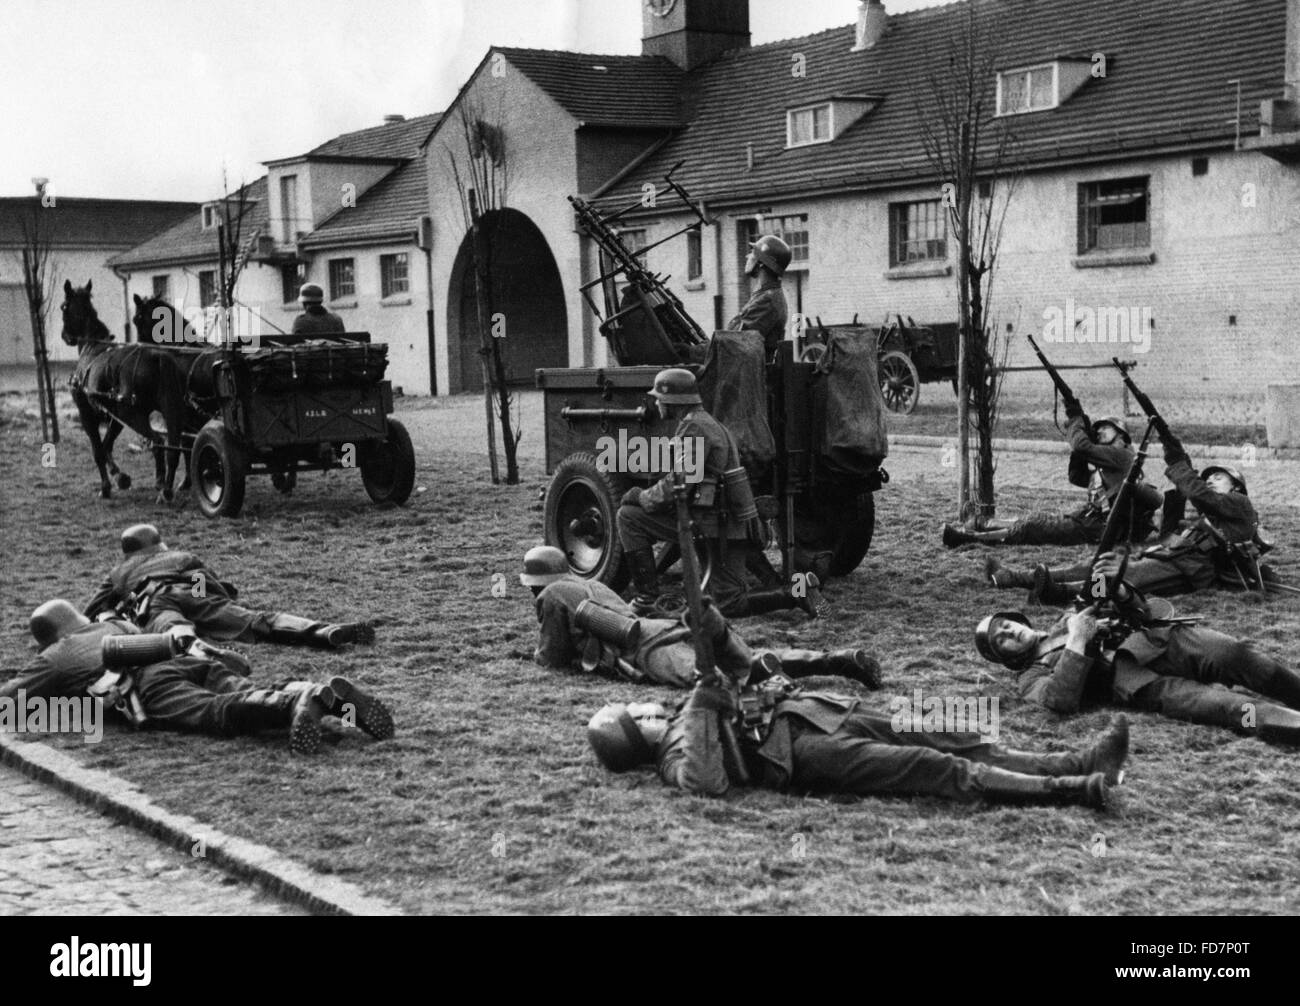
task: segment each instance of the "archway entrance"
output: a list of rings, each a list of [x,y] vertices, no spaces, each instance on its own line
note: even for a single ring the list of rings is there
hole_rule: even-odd
[[[491,312],[504,316],[505,338],[503,346],[508,384],[532,386],[537,367],[565,367],[568,362],[567,312],[559,270],[543,234],[529,218],[517,210],[508,208],[484,214],[481,225],[486,229],[490,260]],[[462,240],[452,271],[448,294],[448,333],[458,341],[460,389],[481,390],[483,386],[475,283],[471,262],[469,235]]]

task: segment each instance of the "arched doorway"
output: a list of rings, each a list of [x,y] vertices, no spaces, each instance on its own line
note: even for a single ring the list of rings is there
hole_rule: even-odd
[[[566,367],[568,360],[567,310],[559,270],[543,234],[527,216],[516,210],[508,208],[489,212],[482,217],[490,258],[491,312],[504,315],[505,337],[503,348],[509,384],[532,386],[537,367]],[[448,333],[458,341],[460,389],[482,390],[482,375],[476,291],[471,261],[470,238],[466,234],[457,253],[448,289]]]

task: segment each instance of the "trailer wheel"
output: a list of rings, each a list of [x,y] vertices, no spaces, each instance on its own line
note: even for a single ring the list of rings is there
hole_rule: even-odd
[[[904,352],[890,351],[881,357],[878,364],[880,385],[886,406],[890,411],[901,414],[909,414],[913,412],[918,401],[920,380],[918,372],[912,360]]]
[[[204,515],[210,518],[239,516],[245,497],[247,462],[244,452],[221,420],[213,419],[206,423],[197,434],[191,453],[191,470],[199,508]]]
[[[359,466],[364,487],[373,502],[403,504],[413,492],[415,478],[415,458],[411,438],[402,423],[389,418],[387,438],[370,443],[362,451]]]
[[[626,586],[629,575],[625,565],[616,527],[616,516],[622,491],[619,482],[597,467],[595,455],[587,452],[577,452],[567,457],[556,467],[546,493],[543,518],[545,541],[565,552],[571,571],[584,578],[600,580],[616,591]]]
[[[803,497],[795,501],[795,568],[812,570],[820,576],[846,576],[858,567],[868,552],[874,532],[874,497],[870,492],[854,495],[842,495],[827,491],[814,498]]]
[[[835,524],[836,534],[830,565],[831,576],[846,576],[859,566],[867,554],[873,537],[875,520],[874,495],[868,492],[849,499],[839,506]]]

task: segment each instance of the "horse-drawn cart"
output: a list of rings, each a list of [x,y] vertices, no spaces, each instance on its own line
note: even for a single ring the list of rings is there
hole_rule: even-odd
[[[387,345],[371,343],[369,332],[330,335],[263,335],[255,349],[232,346],[221,350],[213,368],[215,402],[205,410],[211,417],[196,435],[191,452],[191,474],[200,510],[209,517],[237,516],[243,504],[247,476],[269,473],[280,490],[292,489],[298,471],[359,467],[364,487],[374,502],[403,503],[414,487],[415,463],[411,438],[401,423],[393,419],[391,383],[382,379],[387,363]]]

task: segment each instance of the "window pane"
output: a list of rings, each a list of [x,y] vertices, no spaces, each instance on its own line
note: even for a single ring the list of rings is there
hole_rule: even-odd
[[[1082,187],[1083,238],[1081,251],[1148,247],[1150,243],[1150,226],[1148,216],[1149,199],[1147,178],[1130,178],[1093,183]]]
[[[941,261],[947,259],[946,222],[939,200],[916,203],[892,204],[890,208],[893,239],[891,250],[891,265],[901,265],[916,261]]]
[[[692,231],[687,233],[687,255],[688,259],[687,272],[687,280],[696,280],[702,276],[702,236],[699,231]]]
[[[802,110],[790,113],[791,126],[790,131],[792,144],[798,144],[810,142],[812,138],[812,110]]]
[[[1049,107],[1053,105],[1053,86],[1054,74],[1051,66],[1035,70],[1030,73],[1029,100],[1029,107],[1036,109]]]
[[[169,289],[169,276],[164,275],[160,276],[154,276],[152,279],[152,288],[153,296],[158,298],[169,299],[170,294]]]
[[[829,106],[822,106],[812,110],[813,120],[813,133],[814,139],[828,139],[830,134],[829,131]]]
[[[406,252],[381,256],[381,284],[383,297],[409,292],[408,264]]]
[[[335,300],[355,296],[354,271],[354,261],[350,259],[337,259],[330,261],[330,299]]]
[[[1007,113],[1024,110],[1027,106],[1028,96],[1028,87],[1025,73],[1020,72],[1004,75],[1002,81],[1002,112]]]
[[[305,264],[300,263],[284,266],[281,270],[283,303],[288,304],[297,300],[302,286],[305,281]]]
[[[216,304],[215,272],[209,270],[199,272],[200,307],[205,309]]]

